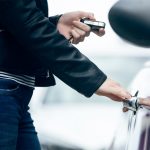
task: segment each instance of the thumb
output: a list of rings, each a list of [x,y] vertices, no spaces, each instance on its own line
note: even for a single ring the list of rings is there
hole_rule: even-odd
[[[128,108],[124,107],[123,107],[122,111],[125,112],[129,111],[128,110]]]
[[[79,11],[79,17],[81,18],[85,18],[83,17],[88,18],[92,20],[95,20],[94,14],[91,12],[85,12],[81,11],[80,13]]]
[[[139,104],[142,105],[149,106],[150,108],[150,98],[149,97],[147,98],[139,98]]]

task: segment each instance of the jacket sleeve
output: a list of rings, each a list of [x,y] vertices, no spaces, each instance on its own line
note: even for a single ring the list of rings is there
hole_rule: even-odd
[[[51,16],[49,17],[49,21],[53,23],[55,25],[57,25],[59,18],[63,15],[57,15],[55,16]]]
[[[71,87],[81,93],[88,97],[92,95],[106,79],[106,75],[93,63],[86,57],[78,51],[78,49],[68,42],[68,40],[60,34],[58,32],[54,24],[49,21],[49,18],[45,17],[43,13],[37,8],[34,0],[0,0],[0,24],[5,27],[5,30],[9,32],[17,41],[24,48],[21,50],[27,51],[31,55],[37,59],[43,66],[48,68],[52,68],[53,73],[59,78]]]

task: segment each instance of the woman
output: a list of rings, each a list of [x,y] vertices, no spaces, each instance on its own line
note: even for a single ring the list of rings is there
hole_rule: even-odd
[[[131,98],[130,94],[117,83],[107,78],[107,76],[93,63],[85,56],[79,52],[79,50],[72,45],[68,39],[71,39],[72,44],[76,44],[84,40],[85,37],[89,35],[90,31],[90,27],[80,22],[80,19],[85,17],[91,19],[95,19],[93,13],[83,12],[71,12],[58,16],[48,17],[47,0],[0,0],[0,75],[0,149],[5,150],[40,150],[40,147],[36,132],[33,125],[33,122],[28,111],[28,106],[33,90],[35,86],[50,86],[55,85],[55,81],[53,75],[54,74],[71,87],[87,97],[91,96],[95,93],[99,95],[104,95],[114,100],[121,101],[125,99]],[[104,35],[105,30],[101,29],[95,33],[100,36]]]

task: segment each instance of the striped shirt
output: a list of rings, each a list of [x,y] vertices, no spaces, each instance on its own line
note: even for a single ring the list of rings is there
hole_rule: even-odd
[[[14,74],[1,71],[0,72],[0,78],[3,79],[8,79],[16,81],[18,83],[31,87],[35,87],[35,77],[26,75],[18,75]]]

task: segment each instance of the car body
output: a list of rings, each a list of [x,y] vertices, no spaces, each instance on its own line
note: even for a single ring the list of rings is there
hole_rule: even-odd
[[[124,115],[125,121],[120,124],[121,128],[119,129],[118,130],[117,134],[114,138],[111,144],[109,149],[112,150],[150,150],[150,107],[144,106],[140,106],[136,112],[130,111]],[[132,93],[134,94],[138,89],[139,93],[138,97],[150,97],[150,87],[149,89],[150,81],[150,61],[148,61],[148,63],[147,61],[141,70],[140,70],[134,78],[129,88]]]

